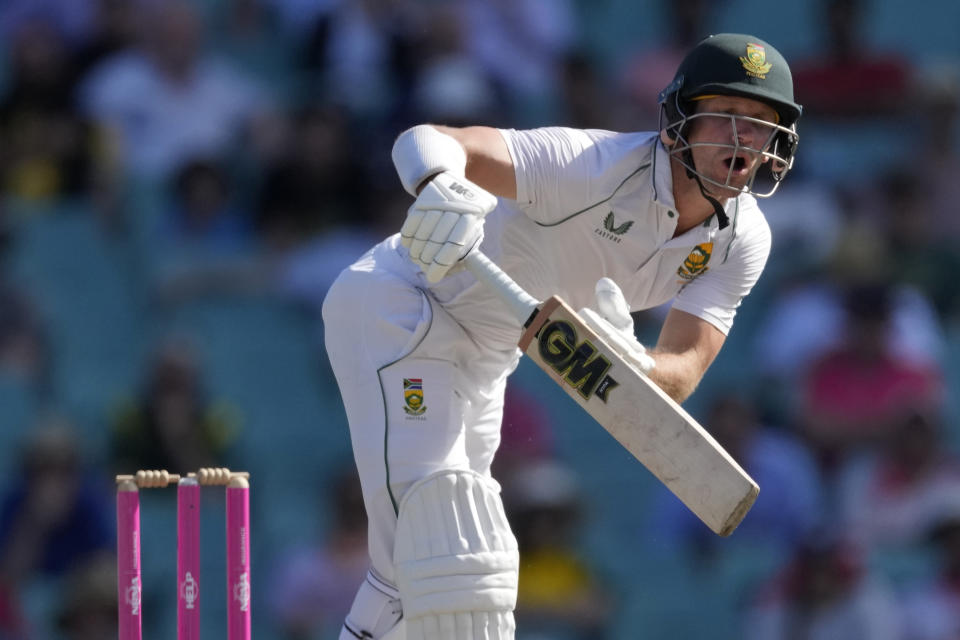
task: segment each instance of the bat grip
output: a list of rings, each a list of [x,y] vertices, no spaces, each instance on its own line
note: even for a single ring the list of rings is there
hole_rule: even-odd
[[[537,310],[539,302],[531,296],[497,265],[478,249],[468,253],[464,259],[467,269],[481,282],[496,294],[510,309],[519,322],[525,325]]]

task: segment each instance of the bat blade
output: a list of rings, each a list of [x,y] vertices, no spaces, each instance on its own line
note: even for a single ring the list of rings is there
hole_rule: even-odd
[[[543,302],[527,327],[519,343],[520,348],[572,398],[666,486],[715,533],[726,537],[737,527],[756,499],[760,488],[719,443],[691,416],[650,379],[632,367],[608,345],[559,297],[554,296]]]

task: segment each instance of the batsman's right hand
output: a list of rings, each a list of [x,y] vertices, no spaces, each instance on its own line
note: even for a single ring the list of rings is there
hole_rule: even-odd
[[[629,307],[619,286],[612,279],[604,277],[597,282],[595,292],[597,311],[586,307],[578,312],[588,325],[610,344],[613,349],[641,372],[646,374],[655,368],[656,362],[647,352],[646,348],[637,339],[634,333],[634,326]]]
[[[421,268],[429,282],[437,282],[450,272],[483,239],[483,219],[497,204],[496,197],[467,179],[448,172],[441,172],[427,183],[408,212],[406,220],[401,229],[401,243],[409,249],[410,258]]]

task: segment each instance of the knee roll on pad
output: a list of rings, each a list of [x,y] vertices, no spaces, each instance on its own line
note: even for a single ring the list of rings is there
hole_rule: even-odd
[[[512,611],[504,612],[469,612],[426,615],[405,622],[405,640],[514,640],[515,625]]]
[[[412,485],[400,503],[394,550],[397,584],[403,606],[407,640],[512,640],[514,636],[513,610],[516,604],[519,560],[517,544],[506,520],[497,482],[470,470],[445,470],[431,475]]]

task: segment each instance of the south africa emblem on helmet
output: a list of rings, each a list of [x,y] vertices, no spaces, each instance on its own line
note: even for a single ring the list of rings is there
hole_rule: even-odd
[[[405,402],[404,411],[409,415],[418,416],[423,414],[426,410],[424,403],[424,396],[422,379],[411,379],[403,378],[403,384],[404,398]]]
[[[772,67],[771,63],[766,62],[766,56],[764,46],[753,43],[748,43],[746,49],[746,55],[739,58],[743,66],[747,70],[747,75],[763,79]]]
[[[708,269],[708,263],[712,254],[713,242],[698,244],[685,259],[677,272],[680,278],[688,281],[692,280],[704,272]]]

